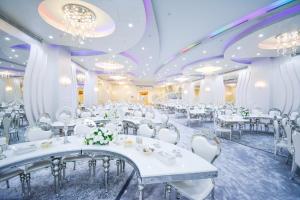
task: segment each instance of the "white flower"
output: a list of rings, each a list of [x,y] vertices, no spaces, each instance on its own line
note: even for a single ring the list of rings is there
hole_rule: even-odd
[[[93,140],[89,140],[88,143],[89,145],[93,145]]]

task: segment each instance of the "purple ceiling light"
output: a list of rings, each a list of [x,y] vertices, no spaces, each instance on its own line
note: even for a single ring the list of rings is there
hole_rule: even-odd
[[[296,14],[299,14],[300,10],[300,5],[299,5],[292,7],[282,11],[259,22],[249,27],[233,37],[225,43],[224,50],[223,48],[223,53],[233,44],[239,40],[253,32],[254,32],[271,24],[275,22],[277,22],[283,20]]]
[[[294,1],[296,0],[278,0],[269,5],[259,9],[237,20],[218,29],[214,31],[213,32],[197,41],[182,49],[171,57],[154,72],[157,73],[166,65],[178,57],[196,47],[205,41],[213,38],[218,35],[238,26],[246,22],[262,16],[267,13],[285,5]]]

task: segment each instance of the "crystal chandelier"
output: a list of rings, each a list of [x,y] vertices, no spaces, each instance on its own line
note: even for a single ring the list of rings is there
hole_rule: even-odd
[[[66,26],[69,33],[70,33],[76,38],[80,38],[78,39],[83,40],[87,37],[92,37],[91,32],[95,31],[96,23],[96,16],[94,12],[90,9],[82,5],[70,3],[71,4],[66,4],[63,6],[64,20]]]
[[[288,55],[295,56],[297,52],[297,49],[300,44],[300,31],[294,31],[292,32],[283,33],[279,35],[278,35],[275,37],[277,45],[276,46],[277,51],[278,55],[282,55],[284,56]]]

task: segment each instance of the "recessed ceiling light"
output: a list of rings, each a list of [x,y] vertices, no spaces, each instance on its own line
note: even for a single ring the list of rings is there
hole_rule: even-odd
[[[149,56],[149,59],[152,59],[152,56]]]
[[[189,79],[190,78],[184,77],[180,77],[173,79],[179,82],[183,82]]]
[[[258,56],[262,55],[258,52],[258,53],[255,54]]]
[[[133,26],[132,22],[131,24],[130,22],[128,25],[129,28],[132,28]]]
[[[260,38],[264,37],[264,34],[259,34],[258,37]]]
[[[205,50],[203,50],[202,53],[205,54],[208,52]]]
[[[235,49],[240,50],[241,48],[241,46],[239,46]]]
[[[16,55],[13,56],[16,57],[16,58],[20,56],[16,54]]]
[[[51,35],[48,36],[49,39],[53,39],[54,37]]]
[[[118,75],[114,75],[110,76],[111,79],[116,80],[121,80],[126,79],[126,77]]]
[[[110,48],[108,48],[108,51],[111,52],[113,50]]]
[[[231,57],[233,58],[237,56],[235,55],[234,53]]]
[[[82,45],[84,44],[84,41],[82,41],[78,42]]]
[[[9,59],[12,59],[12,56],[9,56]]]
[[[141,47],[141,50],[145,50],[145,47]]]
[[[11,49],[12,52],[15,52],[15,49]]]
[[[184,57],[181,59],[184,61],[187,59]]]
[[[207,66],[203,67],[195,69],[196,72],[198,72],[206,74],[211,74],[222,69],[222,67],[210,66]]]
[[[5,37],[5,40],[9,41],[11,39],[9,37]]]

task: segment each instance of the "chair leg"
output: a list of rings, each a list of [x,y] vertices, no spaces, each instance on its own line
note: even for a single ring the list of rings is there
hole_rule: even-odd
[[[22,192],[22,196],[25,197],[26,195],[25,183],[26,179],[26,175],[23,173],[21,174],[20,175],[20,179]]]
[[[73,161],[73,170],[76,170],[76,161]]]
[[[64,162],[63,161],[62,166],[63,178],[62,176],[63,180],[66,180],[66,162]]]
[[[167,182],[165,185],[165,199],[170,200],[170,195],[171,197],[170,193],[171,195],[171,188],[172,190],[171,186],[171,184],[170,186]]]
[[[7,189],[10,188],[9,181],[10,180],[6,180],[6,183]]]
[[[214,200],[215,198],[215,188],[213,188],[211,192],[211,199]]]
[[[31,186],[30,181],[31,177],[29,172],[27,175],[26,173],[26,179],[27,191],[27,195],[30,196],[31,194]]]
[[[181,199],[181,195],[178,191],[177,189],[176,191],[176,199],[179,199],[177,200]]]
[[[117,170],[117,176],[121,175],[120,174],[120,160],[118,159],[116,160]]]
[[[294,155],[293,158],[293,160],[291,172],[291,176],[290,179],[293,180],[294,179],[297,168],[297,164],[296,166]]]

